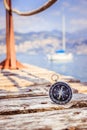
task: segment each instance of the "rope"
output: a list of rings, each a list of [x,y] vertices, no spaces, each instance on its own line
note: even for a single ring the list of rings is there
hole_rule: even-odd
[[[32,11],[26,12],[21,12],[18,10],[14,9],[10,9],[9,5],[7,4],[7,0],[4,0],[4,5],[6,9],[6,10],[11,11],[19,15],[24,16],[30,16],[41,12],[45,10],[54,4],[57,0],[50,0],[44,4],[44,5],[37,9]]]

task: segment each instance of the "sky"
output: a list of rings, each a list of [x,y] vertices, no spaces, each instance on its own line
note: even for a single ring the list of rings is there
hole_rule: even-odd
[[[75,32],[87,29],[87,0],[57,0],[57,2],[49,8],[46,10],[38,14],[31,16],[24,17],[22,16],[17,15],[13,13],[14,23],[14,30],[17,32],[25,33],[33,31],[37,32],[41,31],[45,31],[60,30],[61,32],[62,28],[62,19],[63,15],[65,16],[65,20],[66,30],[68,32]],[[15,8],[21,11],[30,11],[39,7],[45,3],[49,0],[26,0],[26,4],[24,0],[12,0],[12,4],[13,8]],[[0,30],[5,28],[5,10],[3,2],[3,0],[0,0]]]

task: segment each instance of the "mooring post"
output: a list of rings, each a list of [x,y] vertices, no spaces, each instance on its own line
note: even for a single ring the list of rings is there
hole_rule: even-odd
[[[16,60],[16,56],[15,45],[14,30],[13,21],[13,17],[11,9],[12,7],[11,0],[7,0],[7,4],[9,5],[10,9],[10,10],[9,12],[6,8],[6,59],[0,63],[0,69],[19,69],[24,67],[21,63]]]
[[[7,55],[6,59],[7,61],[7,65],[6,63],[4,67],[6,68],[10,67],[11,69],[15,69],[16,67],[16,59],[15,44],[14,34],[13,19],[12,13],[10,10],[10,13],[7,9],[6,12],[6,47],[7,53],[6,57]],[[11,0],[7,0],[8,4],[11,10]]]
[[[16,59],[15,42],[14,33],[13,18],[12,12],[13,12],[19,15],[24,16],[30,16],[41,12],[45,10],[54,4],[57,0],[50,0],[44,4],[44,5],[37,9],[32,11],[26,12],[24,13],[14,9],[12,9],[12,5],[11,0],[3,0],[4,2],[5,7],[6,11],[6,59],[0,63],[0,69],[18,69],[25,68],[25,66],[23,65],[18,61]]]

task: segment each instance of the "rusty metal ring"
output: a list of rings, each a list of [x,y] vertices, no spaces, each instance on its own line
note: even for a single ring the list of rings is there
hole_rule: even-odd
[[[24,16],[30,16],[41,12],[45,10],[51,6],[57,1],[59,0],[48,0],[48,2],[47,2],[42,6],[35,10],[28,12],[20,12],[20,11],[15,9],[11,9],[7,3],[7,0],[4,0],[4,4],[5,8],[9,11],[11,11],[19,15]]]
[[[58,81],[59,77],[59,75],[55,74],[54,73],[51,77],[51,81],[52,80],[56,82]]]

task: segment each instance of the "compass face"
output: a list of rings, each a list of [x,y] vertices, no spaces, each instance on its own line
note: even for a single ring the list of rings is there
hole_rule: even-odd
[[[56,83],[52,85],[49,91],[49,95],[51,99],[53,102],[58,104],[63,105],[67,103],[71,100],[72,96],[72,91],[69,85],[63,82],[56,82]]]

